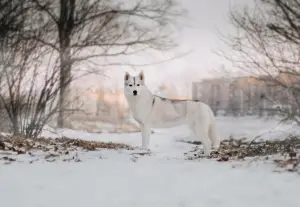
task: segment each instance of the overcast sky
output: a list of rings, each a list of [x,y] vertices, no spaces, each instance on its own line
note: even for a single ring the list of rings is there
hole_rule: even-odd
[[[188,10],[189,16],[188,22],[191,26],[190,28],[186,28],[182,31],[178,40],[180,47],[179,51],[185,52],[186,51],[192,50],[192,53],[187,56],[166,63],[144,68],[137,68],[137,73],[141,69],[143,69],[150,89],[154,89],[159,83],[175,84],[175,86],[182,89],[181,95],[190,95],[190,90],[188,93],[184,90],[184,86],[192,81],[197,81],[212,74],[207,71],[212,68],[218,68],[221,64],[225,64],[229,67],[231,67],[212,51],[222,47],[222,43],[218,38],[217,33],[217,29],[223,33],[232,32],[232,28],[228,21],[228,12],[230,6],[240,6],[254,1],[252,0],[182,0],[184,7]],[[119,87],[123,87],[123,81],[124,69],[132,73],[135,71],[121,67],[118,71],[111,71],[109,74],[111,79],[106,81],[106,84],[113,83],[118,83]]]

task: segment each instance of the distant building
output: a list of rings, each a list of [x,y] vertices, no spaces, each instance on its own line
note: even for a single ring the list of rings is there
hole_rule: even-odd
[[[272,85],[270,81],[261,76],[261,80],[251,77],[237,77],[235,78],[225,78],[205,79],[199,82],[194,82],[192,85],[192,98],[199,100],[209,105],[215,113],[222,111],[222,113],[227,114],[243,115],[250,114],[260,114],[260,115],[266,111],[270,112],[277,104],[284,105],[291,104],[289,94],[280,87]],[[280,74],[277,78],[286,80],[288,78]],[[290,79],[288,83],[292,83]]]
[[[218,78],[216,79],[204,79],[200,82],[196,82],[192,83],[192,99],[197,100],[199,100],[209,105],[213,108],[217,108],[222,109],[228,108],[229,100],[229,86],[232,81],[224,78]]]

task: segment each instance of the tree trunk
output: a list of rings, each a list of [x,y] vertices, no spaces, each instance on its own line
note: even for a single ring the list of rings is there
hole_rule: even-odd
[[[64,120],[65,120],[66,115],[65,113],[67,109],[69,103],[68,102],[69,100],[70,90],[69,88],[71,80],[71,71],[72,65],[62,58],[61,57],[60,76],[60,87],[59,106],[59,112],[58,116],[57,125],[58,127],[63,128],[65,124]]]
[[[14,136],[18,136],[20,133],[19,127],[19,123],[17,118],[15,115],[11,121],[12,121],[12,132]]]
[[[69,97],[69,88],[71,81],[71,73],[72,65],[71,56],[71,52],[70,48],[72,31],[74,26],[74,18],[75,4],[75,0],[60,0],[60,17],[58,23],[59,34],[60,50],[60,86],[59,111],[57,125],[58,127],[63,128],[65,124],[64,122],[65,116],[65,112],[67,108]]]

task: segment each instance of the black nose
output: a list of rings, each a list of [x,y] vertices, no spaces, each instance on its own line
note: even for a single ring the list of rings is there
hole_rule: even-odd
[[[133,95],[137,95],[137,91],[135,89],[133,92]]]

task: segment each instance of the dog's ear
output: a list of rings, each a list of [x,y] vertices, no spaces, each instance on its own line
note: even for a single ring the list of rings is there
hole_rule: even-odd
[[[141,81],[144,81],[144,72],[142,70],[139,74],[139,77]]]
[[[128,72],[126,72],[124,78],[125,82],[126,81],[129,79],[130,75]]]

